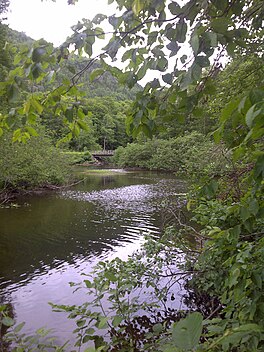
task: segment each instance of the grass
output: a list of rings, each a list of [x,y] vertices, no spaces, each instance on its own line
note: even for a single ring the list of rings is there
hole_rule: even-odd
[[[106,176],[111,176],[113,175],[127,173],[125,172],[128,172],[121,169],[91,169],[87,168],[89,169],[77,171],[78,174],[85,175]]]

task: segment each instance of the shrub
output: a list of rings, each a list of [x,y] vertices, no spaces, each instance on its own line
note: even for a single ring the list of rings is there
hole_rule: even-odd
[[[41,132],[38,137],[33,137],[25,144],[16,142],[12,143],[10,135],[6,134],[0,138],[0,148],[2,151],[0,157],[0,182],[1,188],[5,187],[16,188],[25,188],[40,187],[49,184],[61,184],[66,181],[68,174],[67,160],[58,149],[53,146],[48,138]]]

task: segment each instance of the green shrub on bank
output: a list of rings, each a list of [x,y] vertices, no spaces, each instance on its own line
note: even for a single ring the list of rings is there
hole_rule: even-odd
[[[41,133],[37,137],[33,137],[25,144],[16,142],[12,142],[10,135],[6,134],[0,138],[0,148],[1,152],[0,157],[0,188],[28,188],[41,187],[49,184],[58,185],[66,182],[69,172],[67,160],[61,152],[51,144],[50,140]]]
[[[217,146],[206,137],[198,132],[193,132],[184,136],[175,138],[168,140],[160,140],[148,141],[142,144],[135,143],[129,144],[125,147],[119,147],[116,151],[113,160],[119,167],[140,167],[152,170],[175,171],[180,175],[184,174],[188,174],[191,176],[197,175],[220,174],[222,170],[229,166],[226,160],[223,156],[224,150],[223,146]]]
[[[63,152],[63,154],[66,156],[69,163],[70,164],[82,164],[80,163],[88,162],[92,161],[92,157],[90,152],[88,151],[81,152],[71,151]]]

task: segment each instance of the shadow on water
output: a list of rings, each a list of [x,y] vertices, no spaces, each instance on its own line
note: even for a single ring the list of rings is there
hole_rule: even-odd
[[[27,331],[31,332],[37,328],[44,326],[55,328],[63,339],[73,328],[73,323],[65,320],[61,314],[52,313],[47,302],[51,301],[58,304],[72,304],[81,303],[88,298],[81,292],[73,294],[72,288],[67,284],[71,281],[77,282],[82,281],[82,273],[91,271],[92,267],[100,260],[117,256],[124,259],[141,245],[146,234],[159,234],[161,223],[159,212],[159,206],[164,198],[174,197],[175,193],[184,192],[184,183],[177,180],[171,175],[161,175],[156,173],[144,172],[124,173],[120,172],[113,175],[89,175],[84,182],[70,189],[55,193],[19,199],[17,208],[0,209],[0,295],[12,304],[18,322],[26,321]]]

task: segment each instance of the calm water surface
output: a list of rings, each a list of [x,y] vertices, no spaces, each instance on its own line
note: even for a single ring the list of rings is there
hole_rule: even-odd
[[[176,179],[171,175],[164,175],[148,172],[119,172],[112,176],[96,175],[89,176],[85,182],[68,190],[18,200],[19,207],[0,209],[0,301],[11,303],[17,322],[26,321],[25,332],[30,333],[43,326],[54,328],[61,341],[68,339],[74,327],[74,323],[66,319],[63,313],[53,313],[48,302],[59,304],[79,304],[88,299],[84,292],[78,291],[74,293],[68,282],[82,282],[82,273],[89,273],[94,265],[100,260],[113,258],[117,256],[124,259],[134,251],[138,249],[143,242],[146,234],[159,235],[161,226],[160,205],[163,199],[169,197],[177,197],[177,193],[184,192],[184,183]]]

